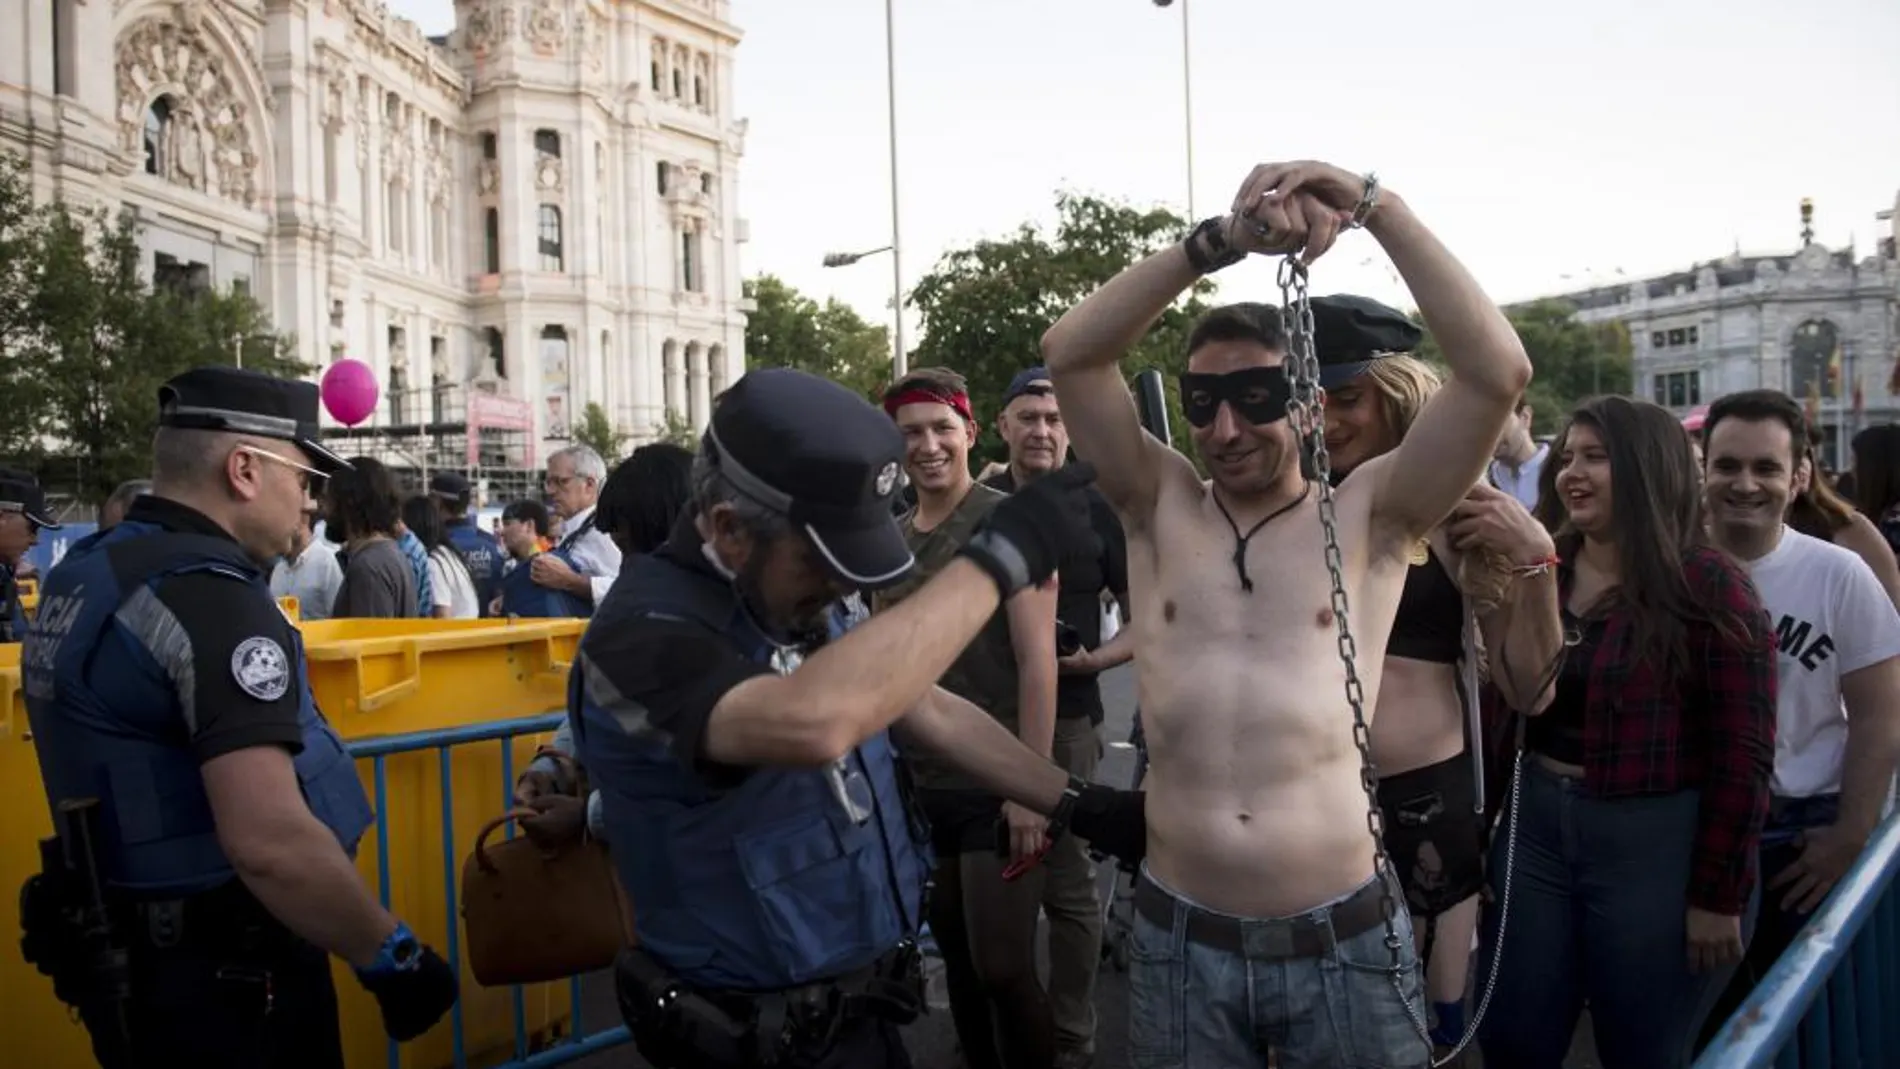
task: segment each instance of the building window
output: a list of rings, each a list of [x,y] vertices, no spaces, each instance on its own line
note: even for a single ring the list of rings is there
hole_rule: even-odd
[[[500,269],[499,229],[499,210],[492,207],[484,211],[484,271],[488,274],[497,274]]]
[[[170,98],[161,96],[152,102],[145,115],[143,140],[145,173],[162,176],[167,162],[167,142],[173,114]]]
[[[402,188],[394,183],[390,183],[386,190],[386,216],[385,220],[386,244],[389,251],[400,253],[403,249],[402,235],[404,228],[404,220]]]
[[[540,266],[543,271],[559,272],[564,270],[562,216],[559,208],[553,205],[542,204],[539,209],[538,234]]]
[[[704,75],[696,73],[693,80],[693,93],[695,106],[704,107],[706,100]]]
[[[498,159],[498,136],[492,132],[484,132],[480,138],[482,159],[492,161]]]
[[[211,286],[210,267],[203,263],[181,261],[166,253],[155,253],[153,264],[153,288],[169,291],[180,296],[194,296],[206,292]]]
[[[685,94],[684,89],[684,82],[685,74],[684,70],[676,66],[672,71],[671,79],[672,95],[675,99],[683,98]]]
[[[714,193],[715,178],[711,173],[702,173],[700,179],[700,192],[706,196],[710,196]]]
[[[681,233],[681,283],[684,291],[697,293],[703,291],[703,266],[701,254],[701,236],[697,229],[686,229]]]
[[[1656,374],[1652,380],[1652,399],[1656,404],[1674,408],[1692,407],[1701,404],[1699,371],[1691,370]]]
[[[538,156],[557,159],[561,157],[561,140],[558,132],[547,129],[535,130],[533,137],[534,148]]]
[[[503,333],[498,327],[487,327],[485,331],[485,345],[487,358],[496,377],[506,379],[506,371]]]
[[[396,93],[389,93],[385,99],[385,117],[387,125],[394,127],[400,126],[400,101]]]
[[[664,62],[669,50],[667,43],[662,38],[655,38],[651,40],[650,65],[650,87],[656,94],[664,91]]]
[[[656,164],[656,186],[658,194],[662,196],[668,195],[671,173],[671,165],[663,161]]]
[[[233,277],[231,285],[232,292],[235,296],[248,298],[251,294],[250,280],[244,276]]]
[[[1659,349],[1664,348],[1666,343],[1666,336],[1664,332],[1660,331],[1656,331],[1652,333],[1652,347]]]

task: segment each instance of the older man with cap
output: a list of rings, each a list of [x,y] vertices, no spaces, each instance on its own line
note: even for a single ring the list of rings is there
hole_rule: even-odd
[[[1412,934],[1380,837],[1375,774],[1363,745],[1382,681],[1380,659],[1351,653],[1384,649],[1414,547],[1476,483],[1532,370],[1509,321],[1403,200],[1376,181],[1321,162],[1262,164],[1245,178],[1229,216],[1204,221],[1182,242],[1127,269],[1067,314],[1044,336],[1044,353],[1078,457],[1093,464],[1128,533],[1136,669],[1149,756],[1149,851],[1135,894],[1130,991],[1131,1045],[1160,1063],[1264,1068],[1276,1050],[1282,1064],[1424,1066],[1431,1060]],[[1305,270],[1345,229],[1364,227],[1390,256],[1444,350],[1453,375],[1398,449],[1365,465],[1335,492],[1312,476],[1324,470],[1319,435],[1287,418],[1306,411],[1311,365],[1291,365],[1288,353],[1306,354]],[[1297,258],[1281,267],[1292,323],[1275,306],[1237,305],[1210,310],[1190,331],[1180,398],[1208,476],[1142,429],[1118,362],[1163,311],[1205,276],[1257,253]]]
[[[502,548],[494,535],[479,528],[469,516],[473,490],[467,478],[458,472],[442,471],[431,476],[428,492],[444,521],[446,539],[466,565],[475,588],[480,615],[488,616],[490,603],[500,594],[504,560]]]
[[[1485,872],[1486,830],[1478,770],[1483,754],[1477,720],[1479,636],[1491,654],[1492,681],[1514,706],[1540,708],[1531,699],[1563,647],[1550,535],[1515,498],[1479,480],[1449,517],[1414,545],[1384,654],[1383,677],[1368,743],[1376,767],[1385,843],[1419,938],[1436,1046],[1457,1048],[1466,1038],[1465,991]],[[1434,369],[1409,355],[1424,335],[1406,315],[1367,298],[1341,294],[1311,299],[1321,384],[1326,389],[1325,440],[1336,484],[1399,447],[1442,386]]]
[[[1125,640],[1103,646],[1102,623],[1105,603],[1116,603],[1127,616],[1127,551],[1125,534],[1108,501],[1092,486],[1085,489],[1099,551],[1071,553],[1059,564],[1057,718],[1053,740],[1054,761],[1082,779],[1093,779],[1102,751],[1097,729],[1105,717],[1098,674],[1129,660],[1133,642]],[[1049,999],[1055,1032],[1057,1069],[1088,1066],[1092,1061],[1097,1025],[1092,992],[1101,957],[1102,915],[1095,872],[1084,844],[1074,836],[1057,843],[1047,854],[1042,906],[1049,923]],[[985,486],[1009,494],[1061,468],[1068,459],[1068,435],[1047,369],[1037,366],[1016,373],[1005,392],[996,425],[1009,450],[1005,469],[983,480]]]
[[[27,628],[27,621],[18,595],[16,574],[29,550],[36,544],[40,530],[59,529],[46,505],[43,492],[36,478],[27,472],[0,468],[0,642],[20,642]]]
[[[219,366],[186,371],[160,388],[152,493],[138,498],[121,524],[78,542],[49,574],[22,655],[23,689],[44,785],[59,837],[42,850],[46,868],[22,893],[26,953],[86,1022],[102,1066],[291,1067],[338,1069],[344,1065],[329,956],[343,957],[377,999],[390,1037],[407,1041],[431,1027],[457,998],[457,980],[444,961],[376,901],[351,859],[373,817],[351,757],[312,701],[299,635],[273,603],[264,570],[288,549],[311,503],[312,485],[345,464],[320,442],[316,386]]]
[[[891,732],[959,761],[987,789],[1049,815],[1052,835],[1066,827],[1108,849],[1136,853],[1143,830],[1138,796],[1081,783],[1032,753],[985,713],[933,685],[1008,595],[1049,578],[1069,544],[1089,541],[1082,466],[1048,478],[998,505],[959,556],[902,604],[867,620],[843,607],[842,595],[903,580],[913,561],[890,511],[904,444],[888,418],[843,387],[793,369],[750,371],[718,400],[695,463],[693,504],[664,548],[636,559],[597,611],[576,656],[569,710],[579,752],[601,799],[615,862],[632,904],[638,944],[617,963],[620,1004],[644,1057],[663,1069],[780,1065],[795,1069],[878,1069],[909,1064],[897,1028],[922,1010],[920,962],[913,941],[920,923],[928,847],[898,768]]]

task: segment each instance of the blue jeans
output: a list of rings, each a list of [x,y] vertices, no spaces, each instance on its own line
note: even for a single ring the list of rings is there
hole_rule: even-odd
[[[1493,899],[1486,908],[1481,941],[1480,993],[1496,965],[1495,991],[1479,1029],[1485,1064],[1523,1069],[1561,1069],[1586,999],[1602,1064],[1620,1069],[1678,1069],[1687,1063],[1699,1029],[1734,969],[1695,974],[1688,970],[1686,939],[1687,890],[1699,804],[1695,790],[1655,796],[1600,798],[1589,796],[1579,780],[1557,774],[1526,754],[1508,915],[1500,946],[1498,928],[1507,843],[1502,823],[1493,843],[1490,876]]]
[[[1129,939],[1130,1054],[1134,1069],[1265,1068],[1269,1048],[1277,1052],[1279,1069],[1426,1069],[1432,1052],[1406,1008],[1424,1019],[1421,984],[1409,917],[1394,881],[1399,959],[1395,970],[1382,924],[1341,940],[1334,932],[1332,902],[1289,918],[1242,919],[1204,909],[1155,881],[1144,869],[1141,878],[1172,900],[1172,925],[1158,924],[1138,908]],[[1241,926],[1245,951],[1221,950],[1188,939],[1190,920],[1199,915]],[[1290,956],[1283,950],[1298,931],[1324,948],[1311,956]],[[1352,900],[1362,888],[1339,899]]]

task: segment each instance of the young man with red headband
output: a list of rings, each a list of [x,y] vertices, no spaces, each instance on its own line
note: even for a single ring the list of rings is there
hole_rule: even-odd
[[[944,958],[954,1022],[970,1069],[1043,1069],[1054,1062],[1054,1033],[1049,1003],[1037,973],[1034,952],[1044,873],[1036,862],[1046,842],[1042,817],[979,790],[974,782],[928,754],[910,754],[909,764],[929,820],[937,859],[929,921]],[[914,370],[887,390],[883,404],[905,438],[905,470],[916,493],[916,504],[899,522],[917,563],[909,580],[876,595],[878,611],[900,601],[948,563],[1004,494],[976,483],[967,455],[979,432],[962,375],[940,367]],[[1052,583],[1047,589],[1027,588],[1005,603],[940,681],[943,687],[987,711],[1041,757],[1051,756],[1056,717],[1056,592]]]

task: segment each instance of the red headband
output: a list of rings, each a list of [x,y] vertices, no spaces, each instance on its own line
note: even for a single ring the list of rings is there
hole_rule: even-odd
[[[957,412],[967,421],[974,425],[975,421],[967,393],[961,391],[948,394],[941,393],[917,386],[885,398],[883,405],[887,415],[894,417],[898,409],[905,405],[919,403],[947,405]]]

